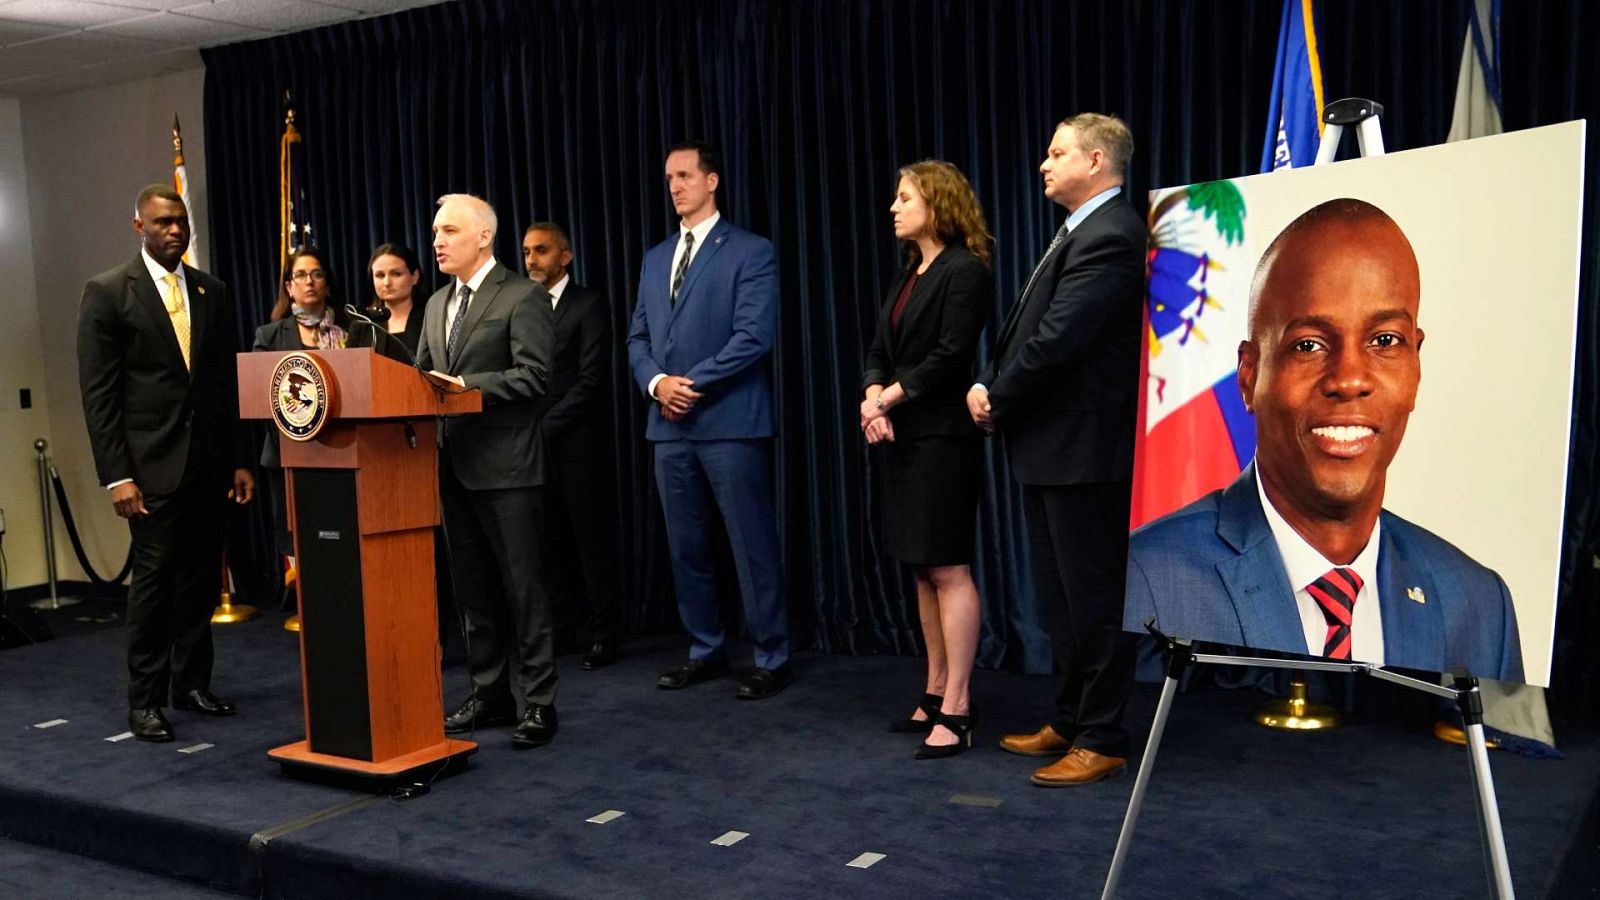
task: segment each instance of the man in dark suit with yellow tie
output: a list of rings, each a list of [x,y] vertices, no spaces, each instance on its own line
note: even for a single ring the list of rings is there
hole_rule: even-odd
[[[569,272],[573,257],[569,236],[560,225],[548,221],[530,224],[523,237],[524,260],[529,278],[547,288],[553,310],[554,350],[549,390],[535,405],[555,487],[548,499],[550,548],[571,544],[580,567],[586,603],[589,648],[581,664],[586,671],[603,667],[615,662],[622,625],[614,524],[617,508],[613,478],[613,430],[607,408],[611,384],[612,346],[611,308],[604,294],[576,283]],[[557,608],[556,629],[559,641],[564,625],[575,630],[578,611],[570,606]],[[552,563],[565,554],[550,553]]]
[[[128,603],[129,728],[135,738],[146,741],[172,741],[175,733],[161,711],[171,701],[175,707],[211,716],[234,715],[236,708],[209,691],[214,660],[209,619],[218,599],[229,487],[237,503],[249,502],[255,491],[249,443],[238,419],[235,313],[222,282],[182,262],[191,234],[188,212],[180,195],[164,185],[150,185],[138,194],[133,225],[143,244],[138,258],[91,279],[84,288],[78,323],[78,363],[84,413],[97,473],[118,515],[129,521],[133,565]]]

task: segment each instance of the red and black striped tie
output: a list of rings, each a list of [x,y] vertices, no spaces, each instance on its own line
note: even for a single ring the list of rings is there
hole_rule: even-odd
[[[1328,625],[1322,656],[1345,661],[1351,658],[1351,626],[1355,602],[1363,583],[1356,571],[1349,567],[1336,567],[1310,585],[1307,590],[1318,605]]]

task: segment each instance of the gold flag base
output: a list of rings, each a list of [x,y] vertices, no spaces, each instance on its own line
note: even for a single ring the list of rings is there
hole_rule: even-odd
[[[215,610],[211,618],[212,624],[229,624],[247,621],[255,618],[259,615],[259,611],[256,607],[244,604],[232,604],[228,595],[225,594],[221,603]]]
[[[1286,699],[1269,702],[1258,708],[1253,715],[1253,720],[1258,724],[1268,728],[1292,730],[1322,730],[1334,728],[1340,724],[1342,717],[1339,711],[1329,706],[1310,703],[1307,698],[1307,685],[1297,673],[1289,684],[1289,695]]]
[[[297,633],[301,631],[301,623],[299,614],[295,614],[286,619],[283,625],[285,631]]]

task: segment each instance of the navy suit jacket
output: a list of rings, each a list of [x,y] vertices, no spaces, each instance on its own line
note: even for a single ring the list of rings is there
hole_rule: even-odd
[[[1292,587],[1259,499],[1253,463],[1230,485],[1135,531],[1130,542],[1124,627],[1142,631],[1144,622],[1154,617],[1160,631],[1177,637],[1299,654],[1308,653]],[[1383,510],[1378,563],[1385,666],[1442,672],[1461,665],[1476,676],[1520,683],[1524,678],[1516,618],[1507,586],[1499,576],[1435,534]]]
[[[724,217],[714,226],[691,260],[676,304],[671,303],[669,282],[678,234],[648,250],[645,256],[627,342],[630,368],[642,391],[657,374],[678,375],[693,380],[692,389],[705,395],[681,422],[667,422],[654,402],[648,413],[646,436],[649,441],[750,439],[773,436],[774,420],[769,356],[774,344],[778,312],[775,256],[770,241],[733,226]]]

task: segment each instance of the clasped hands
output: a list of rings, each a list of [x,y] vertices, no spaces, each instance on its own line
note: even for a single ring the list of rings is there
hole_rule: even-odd
[[[691,389],[693,381],[682,376],[666,375],[656,384],[655,397],[660,405],[662,417],[669,421],[675,422],[683,420],[704,395]]]
[[[966,397],[967,409],[975,425],[991,435],[995,430],[988,393],[986,389],[979,387],[972,387]]]
[[[869,445],[885,442],[893,442],[895,438],[892,422],[887,415],[888,410],[878,402],[883,389],[878,386],[872,386],[868,391],[860,406],[860,427]]]

